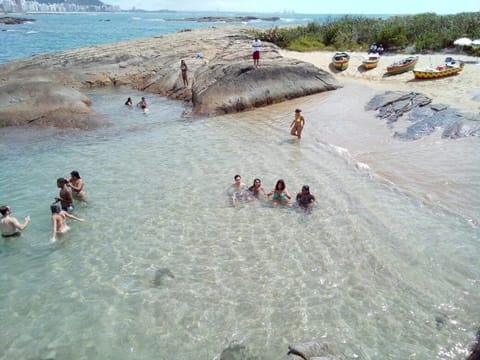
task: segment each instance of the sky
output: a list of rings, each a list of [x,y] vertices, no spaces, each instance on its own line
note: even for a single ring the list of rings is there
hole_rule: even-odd
[[[480,12],[480,0],[438,0],[434,1],[418,0],[387,1],[373,0],[353,0],[331,1],[299,0],[180,0],[103,0],[103,2],[112,5],[117,5],[124,10],[129,10],[133,7],[145,10],[159,10],[164,9],[182,11],[225,11],[264,12],[268,13],[275,12],[294,12],[300,14],[413,14],[431,12],[441,15],[446,14],[454,14],[462,12]]]

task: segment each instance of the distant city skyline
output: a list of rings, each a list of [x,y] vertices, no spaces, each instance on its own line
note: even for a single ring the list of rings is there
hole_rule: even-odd
[[[309,0],[298,0],[294,1],[280,0],[205,0],[202,1],[192,0],[176,1],[172,0],[111,0],[106,2],[111,5],[115,5],[124,10],[129,10],[133,8],[147,10],[159,10],[164,9],[180,11],[224,11],[253,12],[272,12],[276,13],[289,12],[312,14],[412,14],[430,12],[440,14],[454,14],[462,12],[480,12],[480,0],[464,0],[460,1],[444,0],[438,0],[434,2],[411,0],[378,2],[377,0],[367,0],[363,1],[353,0],[322,2],[313,2]]]

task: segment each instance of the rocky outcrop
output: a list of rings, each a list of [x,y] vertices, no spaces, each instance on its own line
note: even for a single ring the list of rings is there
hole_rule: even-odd
[[[89,102],[80,92],[84,88],[111,86],[123,86],[180,100],[192,101],[193,113],[197,115],[214,115],[245,110],[323,91],[337,89],[340,85],[330,74],[310,64],[281,57],[275,44],[264,43],[259,67],[253,69],[251,55],[251,36],[245,33],[245,29],[240,27],[212,27],[156,37],[78,49],[50,54],[38,55],[22,60],[0,65],[0,102],[0,126],[24,124],[48,124],[58,126],[90,127],[98,125],[98,119],[88,106]],[[180,75],[180,59],[186,60],[189,70],[188,75],[191,86],[185,89]],[[25,93],[25,89],[34,83],[36,91]],[[41,76],[41,82],[36,81]]]
[[[327,74],[312,65],[285,59],[278,62],[269,62],[257,68],[242,62],[238,62],[226,65],[222,64],[209,66],[209,71],[200,72],[193,86],[193,105],[194,113],[202,115],[230,113],[267,105],[298,97],[333,89],[337,87]]]
[[[377,116],[386,120],[390,126],[401,117],[405,115],[406,119],[413,123],[403,132],[395,132],[394,137],[404,140],[417,140],[432,133],[439,128],[443,129],[442,138],[449,138],[453,139],[470,136],[480,136],[480,115],[471,115],[465,114],[444,104],[431,104],[431,99],[420,93],[395,91],[391,91],[375,96],[366,106],[366,110],[375,110],[378,112]]]
[[[1,17],[0,19],[0,23],[2,23],[8,25],[22,24],[26,22],[33,22],[36,20],[32,19],[25,18],[9,17]]]

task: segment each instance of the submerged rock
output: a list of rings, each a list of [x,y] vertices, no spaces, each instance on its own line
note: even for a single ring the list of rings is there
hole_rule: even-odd
[[[287,359],[295,360],[301,360],[299,359],[308,360],[318,359],[325,360],[344,360],[346,359],[344,355],[330,345],[323,343],[319,343],[315,341],[309,341],[300,343],[290,344],[288,347]]]

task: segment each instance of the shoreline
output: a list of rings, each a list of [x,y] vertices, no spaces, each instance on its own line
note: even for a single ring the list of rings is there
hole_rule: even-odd
[[[286,50],[279,50],[281,56],[292,58],[310,63],[330,73],[340,81],[358,81],[374,89],[379,92],[396,90],[422,93],[431,98],[433,103],[442,103],[466,112],[475,113],[480,113],[480,88],[475,88],[473,84],[480,84],[480,57],[450,53],[439,53],[424,55],[420,55],[416,68],[434,67],[442,63],[447,55],[465,62],[464,70],[455,76],[448,77],[435,80],[415,80],[411,71],[399,75],[385,76],[387,66],[408,56],[404,54],[386,54],[381,56],[378,66],[370,70],[363,69],[362,60],[367,56],[367,52],[351,52],[349,67],[340,73],[330,66],[334,52],[326,51],[317,51],[304,53]]]

